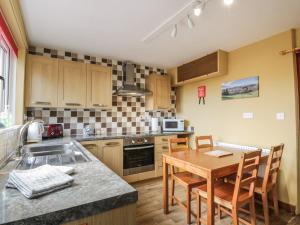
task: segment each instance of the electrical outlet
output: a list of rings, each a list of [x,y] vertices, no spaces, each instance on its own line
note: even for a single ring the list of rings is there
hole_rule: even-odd
[[[285,114],[283,112],[280,112],[276,113],[276,119],[279,120],[284,120],[285,118]]]
[[[251,112],[244,112],[243,114],[243,118],[246,119],[253,119],[253,113]]]

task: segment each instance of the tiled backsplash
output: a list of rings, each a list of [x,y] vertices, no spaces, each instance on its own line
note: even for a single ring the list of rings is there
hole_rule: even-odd
[[[17,139],[18,133],[20,126],[14,126],[10,128],[0,129],[0,166],[1,166],[3,162],[7,159],[7,157],[11,155],[12,152],[16,149]]]
[[[149,119],[152,117],[165,118],[174,117],[176,116],[175,109],[176,98],[174,89],[172,89],[171,98],[173,109],[168,111],[145,111],[145,97],[129,97],[113,96],[113,106],[111,110],[79,109],[49,108],[27,108],[27,115],[28,119],[36,118],[44,120],[46,124],[51,123],[60,123],[64,125],[64,136],[82,134],[84,126],[88,125],[96,130],[100,130],[103,133],[141,132],[145,132],[149,131]],[[69,52],[37,47],[29,47],[29,53],[31,54],[42,55],[50,57],[101,65],[112,67],[113,92],[122,86],[122,80],[123,74],[121,61],[100,58]],[[145,77],[152,73],[155,73],[163,75],[167,72],[163,69],[139,65],[136,65],[136,85],[145,88]]]

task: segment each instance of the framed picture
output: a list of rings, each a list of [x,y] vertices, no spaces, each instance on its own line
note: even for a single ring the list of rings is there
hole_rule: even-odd
[[[245,98],[258,97],[259,95],[259,76],[252,76],[254,77],[250,77],[238,80],[232,81],[225,83],[222,84],[222,100],[226,100],[237,99]]]

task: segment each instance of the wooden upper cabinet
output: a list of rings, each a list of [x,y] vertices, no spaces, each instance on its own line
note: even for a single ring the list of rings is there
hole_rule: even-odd
[[[171,76],[165,75],[152,74],[147,77],[146,78],[146,88],[152,91],[154,95],[146,96],[146,109],[149,110],[167,110],[171,109],[171,82],[170,77]]]
[[[92,108],[103,108],[112,107],[112,79],[111,68],[98,65],[88,64],[87,67],[87,107]]]
[[[76,108],[81,107],[86,107],[86,102],[87,88],[86,64],[78,62],[69,61],[63,60],[59,60],[59,75],[58,98],[58,103],[60,107]]]
[[[186,83],[197,81],[227,74],[228,60],[227,62],[228,53],[219,49],[218,51],[212,53],[188,63],[182,65],[176,68],[168,69],[168,73],[172,78],[172,86],[180,86]]]
[[[58,96],[57,88],[58,86],[58,60],[56,59],[44,57],[43,56],[31,55],[27,54],[26,71],[26,77],[25,82],[26,86],[25,89],[26,93],[25,102],[26,107],[53,107],[57,106]]]

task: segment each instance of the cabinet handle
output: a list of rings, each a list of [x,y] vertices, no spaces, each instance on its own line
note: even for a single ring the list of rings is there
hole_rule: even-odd
[[[109,142],[104,145],[106,146],[112,147],[115,146],[120,146],[120,143],[116,142]]]
[[[36,101],[31,103],[33,104],[46,105],[51,105],[51,103],[49,102]]]
[[[169,148],[167,146],[163,146],[162,149],[168,150]]]
[[[158,109],[165,110],[169,110],[169,107],[158,107]]]
[[[81,106],[81,104],[77,103],[64,103],[68,106]]]
[[[168,139],[164,138],[162,138],[163,143],[164,142],[168,142]]]
[[[93,104],[94,107],[107,107],[107,105],[103,104]]]

